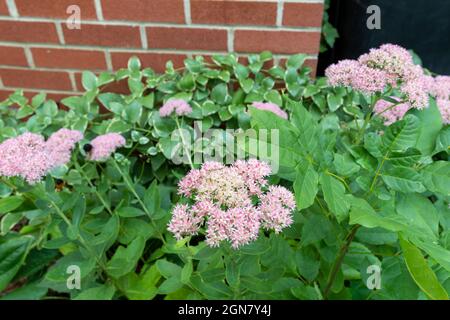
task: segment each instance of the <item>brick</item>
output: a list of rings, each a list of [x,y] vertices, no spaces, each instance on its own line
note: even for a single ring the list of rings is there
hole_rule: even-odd
[[[141,47],[141,41],[139,27],[123,26],[84,24],[82,25],[81,29],[77,29],[69,30],[64,23],[63,29],[65,40],[67,44],[90,45],[114,47],[139,48]]]
[[[165,71],[165,66],[167,61],[171,60],[173,63],[175,68],[181,67],[183,66],[183,62],[187,55],[181,54],[147,53],[118,52],[112,52],[111,56],[113,68],[115,70],[122,68],[126,68],[129,58],[134,55],[138,57],[141,61],[143,67],[150,67],[155,71],[161,73]]]
[[[191,0],[191,17],[193,23],[215,24],[238,25],[275,25],[277,12],[277,2],[253,1],[231,1]]]
[[[237,52],[260,52],[264,50],[268,50],[275,53],[286,54],[305,53],[314,54],[318,53],[319,48],[320,34],[319,32],[286,31],[269,31],[247,30],[236,30],[234,37],[235,37],[234,48]]]
[[[23,48],[19,47],[0,46],[0,63],[1,65],[22,66],[28,66],[24,50]]]
[[[8,8],[6,4],[6,0],[0,0],[0,15],[2,15],[9,16],[9,12]]]
[[[41,43],[57,43],[59,42],[56,31],[56,27],[53,23],[43,22],[34,22],[12,21],[0,21],[0,41],[26,42]]]
[[[184,23],[185,21],[183,0],[126,0],[128,1],[120,0],[103,0],[102,5],[103,15],[105,20],[125,20],[134,21],[157,22]]]
[[[81,22],[85,19],[97,19],[94,0],[56,0],[15,0],[17,9],[20,16],[52,18],[69,18],[73,14],[73,10],[67,13],[67,8],[72,5],[78,5],[80,9]]]
[[[322,22],[322,17],[324,8],[322,3],[289,3],[284,3],[283,18],[283,25],[287,26],[308,27],[320,27]]]
[[[161,48],[187,50],[212,50],[223,51],[227,50],[227,30],[196,28],[183,28],[161,27],[147,27],[147,34],[148,44],[150,48]]]
[[[69,76],[67,72],[46,71],[15,69],[0,69],[0,76],[3,82],[6,87],[29,88],[72,91],[72,87]]]
[[[14,93],[14,90],[0,89],[0,101],[4,101],[5,100],[13,93]]]
[[[31,50],[36,67],[58,68],[79,69],[102,70],[106,70],[107,68],[104,52],[99,50],[88,50],[66,49],[44,48],[32,48]]]

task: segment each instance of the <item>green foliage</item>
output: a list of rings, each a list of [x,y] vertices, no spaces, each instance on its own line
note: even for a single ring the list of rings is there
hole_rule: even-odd
[[[447,299],[450,288],[450,208],[449,127],[442,124],[433,101],[428,109],[412,111],[400,121],[386,127],[372,112],[374,103],[383,96],[367,97],[345,88],[330,88],[325,79],[309,80],[304,55],[292,55],[284,66],[264,67],[273,56],[268,52],[248,56],[247,64],[239,62],[236,55],[213,56],[210,64],[200,57],[185,60],[185,67],[176,71],[169,62],[165,74],[157,74],[149,68],[143,70],[139,59],[132,57],[127,67],[114,74],[85,72],[81,79],[86,94],[62,100],[68,110],[58,109],[56,103],[39,94],[29,101],[18,91],[0,105],[0,141],[28,131],[49,135],[62,127],[80,130],[86,136],[68,164],[54,171],[41,183],[31,186],[17,178],[0,180],[0,299],[40,299],[55,294],[73,299],[261,299]],[[211,149],[228,138],[226,129],[255,129],[257,134],[247,140],[279,152],[274,164],[280,169],[269,178],[294,191],[297,206],[291,226],[280,233],[262,232],[258,240],[235,250],[226,245],[216,248],[207,247],[203,233],[177,241],[167,229],[171,210],[178,201],[177,184],[188,170],[199,146],[190,144],[195,137],[210,128],[218,130],[219,136],[203,138],[202,147]],[[97,163],[87,162],[82,145],[95,136],[110,132],[119,132],[126,138],[127,144],[108,161]],[[176,98],[188,101],[194,111],[188,116],[161,118],[158,110],[167,100]],[[250,106],[253,101],[273,102],[290,114],[287,120]],[[381,267],[381,289],[374,291],[366,287],[371,275],[367,270],[373,265]],[[80,267],[81,289],[71,289],[67,286],[69,266]],[[129,86],[129,94],[107,93],[107,84],[124,80]],[[246,145],[230,152],[265,157]],[[279,139],[259,140],[262,130],[276,130]],[[55,186],[55,178],[65,181],[61,190]],[[183,154],[183,161],[174,161],[174,154]],[[218,157],[226,158],[224,150]]]

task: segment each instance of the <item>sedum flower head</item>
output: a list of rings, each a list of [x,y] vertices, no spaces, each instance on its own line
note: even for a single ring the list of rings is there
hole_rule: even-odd
[[[167,117],[171,115],[175,111],[176,115],[181,116],[186,115],[192,112],[192,108],[191,107],[185,100],[179,99],[171,99],[166,102],[159,110],[160,117]]]
[[[125,145],[126,141],[125,141],[124,137],[117,133],[109,133],[97,137],[90,142],[92,149],[88,157],[90,160],[97,161],[103,161],[110,157],[112,153],[113,153],[119,148]]]
[[[427,79],[423,77],[420,77],[415,79],[408,81],[403,84],[400,89],[402,93],[406,96],[408,102],[411,107],[419,109],[427,108],[429,104],[429,95],[426,89],[428,84],[427,83]]]
[[[54,133],[50,136],[46,142],[46,147],[55,166],[62,165],[70,161],[71,153],[76,143],[83,139],[83,134],[79,131],[75,130],[71,130],[63,128]]]
[[[177,205],[174,209],[172,218],[168,228],[178,239],[183,236],[196,234],[202,225],[206,227],[206,243],[211,246],[218,246],[223,241],[229,241],[234,249],[255,240],[258,236],[259,230],[262,225],[267,229],[272,229],[278,232],[292,223],[292,212],[295,207],[293,195],[287,189],[280,187],[268,187],[266,178],[271,172],[270,167],[265,163],[255,159],[245,161],[239,160],[229,167],[217,162],[205,162],[200,169],[192,169],[179,183],[179,193],[191,201],[193,205]]]
[[[268,230],[272,229],[278,234],[283,228],[287,227],[293,223],[291,212],[295,207],[295,200],[293,194],[285,188],[281,186],[270,186],[268,192],[261,196],[260,210],[262,215],[262,226]]]
[[[403,47],[393,44],[385,44],[375,49],[370,49],[369,53],[361,55],[358,60],[362,64],[366,65],[371,68],[382,70],[389,74],[390,74],[402,79],[406,79],[415,78],[416,76],[421,74],[421,68],[418,68],[414,65],[412,55]]]
[[[207,223],[208,227],[207,232],[207,244],[214,247],[219,246],[221,241],[225,240],[229,240],[233,248],[238,248],[243,245],[247,244],[257,239],[260,226],[260,212],[256,207],[250,205],[243,207],[234,207],[225,211],[218,209],[212,211]]]
[[[11,177],[17,176],[21,177],[29,183],[33,184],[41,180],[54,165],[51,158],[47,152],[44,138],[40,135],[32,133],[25,133],[21,135],[7,140],[0,144],[0,176]]]
[[[402,103],[394,106],[394,103],[384,100],[378,100],[374,107],[374,112],[384,119],[384,124],[387,126],[393,123],[402,119],[406,113],[411,107],[408,103]],[[398,98],[392,97],[397,100]]]
[[[387,84],[392,82],[392,80],[387,73],[381,70],[371,68],[362,64],[355,60],[343,60],[335,64],[332,65],[326,69],[325,74],[328,78],[328,83],[332,86],[347,86],[365,93],[369,94],[383,91]]]
[[[442,118],[444,124],[450,124],[450,99],[442,99],[438,98],[436,101],[438,108],[441,114]]]
[[[261,102],[254,102],[253,101],[252,106],[258,109],[263,110],[269,111],[284,119],[288,119],[288,114],[277,105],[273,103]]]
[[[192,214],[187,205],[181,204],[183,205],[177,204],[172,213],[172,218],[168,226],[168,230],[173,233],[176,238],[180,239],[184,236],[197,234],[200,227],[202,221]]]

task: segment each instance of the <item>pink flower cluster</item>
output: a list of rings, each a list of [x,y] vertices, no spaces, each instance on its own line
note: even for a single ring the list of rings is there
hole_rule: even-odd
[[[273,103],[255,102],[253,102],[252,105],[254,107],[261,110],[266,110],[271,112],[284,119],[288,119],[288,114],[277,105]]]
[[[219,246],[222,241],[229,241],[234,249],[257,239],[260,227],[278,232],[292,224],[292,212],[295,208],[295,202],[293,194],[282,186],[268,186],[266,178],[271,172],[270,167],[265,163],[255,159],[246,161],[236,161],[232,166],[225,166],[217,162],[205,162],[200,169],[192,169],[179,183],[179,193],[189,199],[193,204],[179,204],[175,206],[168,228],[178,240],[185,236],[197,234],[202,226],[206,226],[206,243],[211,246]]]
[[[400,89],[407,99],[410,105],[416,108],[428,107],[428,94],[424,83],[421,78],[423,77],[423,71],[420,66],[414,65],[412,56],[407,50],[399,46],[391,44],[386,44],[376,49],[371,49],[369,53],[361,55],[357,60],[344,60],[330,66],[326,69],[325,74],[328,78],[329,84],[333,86],[349,86],[356,90],[369,94],[377,92],[382,92],[389,86],[396,87],[399,83],[402,84]]]
[[[436,98],[437,105],[439,109],[444,123],[446,124],[450,124],[450,76],[438,76],[435,77],[431,87],[431,94],[435,96]]]
[[[70,161],[71,153],[76,143],[83,139],[83,135],[80,131],[72,130],[67,129],[63,128],[52,134],[49,138],[46,143],[46,147],[49,153],[51,158],[53,159],[53,163],[57,166],[62,165]]]
[[[343,60],[328,67],[325,73],[331,86],[347,86],[367,94],[384,91],[388,86],[399,89],[404,103],[394,107],[380,115],[385,119],[387,124],[397,121],[411,108],[423,109],[429,106],[429,94],[435,97],[444,122],[449,123],[448,113],[449,115],[450,76],[439,76],[435,78],[425,75],[421,66],[414,64],[412,55],[405,49],[395,44],[384,44],[378,48],[369,50],[370,52],[362,55],[356,60]],[[375,107],[375,112],[379,113],[393,104],[380,100]]]
[[[408,103],[401,103],[394,106],[394,103],[386,101],[381,99],[382,100],[378,100],[374,107],[374,112],[384,119],[384,125],[388,126],[393,123],[402,119],[406,113],[411,107]]]
[[[369,94],[383,91],[388,83],[392,82],[386,73],[380,70],[371,68],[362,64],[355,60],[344,60],[332,65],[326,69],[325,74],[328,78],[328,81],[331,86],[347,86],[363,92]]]
[[[77,142],[79,142],[83,137],[82,133],[74,130],[62,129],[52,134],[47,141],[40,135],[28,132],[16,137],[5,140],[0,146],[0,176],[11,177],[17,176],[21,177],[31,184],[38,182],[52,169],[63,164],[67,163],[70,159],[71,152]]]
[[[450,76],[440,76],[434,77],[425,75],[417,80],[408,82],[407,86],[414,86],[415,81],[422,81],[422,85],[426,87],[426,91],[436,98],[436,102],[444,123],[446,124],[450,124]],[[379,100],[376,104],[374,109],[375,113],[381,116],[385,120],[385,124],[389,125],[403,118],[407,111],[412,108],[412,105],[408,103],[402,103],[395,106],[390,102],[383,100]],[[396,97],[390,97],[399,101],[401,100]]]
[[[89,154],[88,158],[93,161],[103,161],[110,157],[112,153],[114,153],[117,148],[124,146],[126,142],[125,138],[121,135],[117,133],[110,133],[101,135],[92,140],[91,143],[92,149]]]
[[[188,114],[192,112],[192,108],[191,107],[185,100],[179,99],[170,99],[159,109],[159,113],[161,117],[167,117],[171,115],[175,111],[176,115],[181,116]]]

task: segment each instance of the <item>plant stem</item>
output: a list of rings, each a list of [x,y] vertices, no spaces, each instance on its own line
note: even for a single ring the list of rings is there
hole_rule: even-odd
[[[142,208],[149,218],[150,222],[157,233],[159,238],[161,239],[164,244],[166,244],[166,242],[162,234],[158,230],[157,232],[157,227],[152,218],[152,217],[151,213],[150,213],[142,200],[135,190],[131,181],[127,174],[125,174],[117,163],[113,158],[112,161],[114,164],[116,168],[124,179],[124,181],[127,187],[132,193]]]
[[[102,268],[103,271],[106,271],[106,267],[103,263],[88,244],[84,238],[83,238],[79,232],[78,231],[77,238],[80,242],[96,261],[98,265]],[[71,222],[62,211],[54,201],[50,200],[50,202],[54,208],[56,212],[63,220],[67,225],[69,227],[73,227],[72,223]]]
[[[376,103],[379,99],[378,97],[374,96],[372,97],[372,101],[369,109],[365,117],[364,123],[362,127],[359,131],[358,136],[356,140],[356,144],[359,144],[361,141],[364,135],[366,129],[370,121],[373,110]]]
[[[97,189],[92,183],[87,175],[75,159],[74,163],[76,168],[94,191],[94,192],[108,212],[112,215],[113,215],[113,213],[110,207],[106,201],[101,195],[98,191]]]
[[[347,252],[349,247],[355,236],[358,229],[359,229],[360,225],[356,225],[354,226],[353,226],[346,238],[345,242],[342,246],[340,250],[337,258],[330,273],[328,280],[327,285],[324,291],[324,299],[327,299],[328,295],[330,291],[342,264],[344,258]]]

